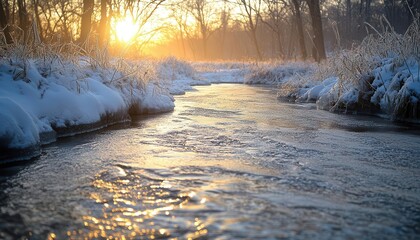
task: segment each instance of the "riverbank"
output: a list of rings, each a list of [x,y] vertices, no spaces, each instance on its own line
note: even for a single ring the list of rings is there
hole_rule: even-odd
[[[173,59],[134,61],[130,62],[116,59],[99,65],[97,60],[88,56],[68,59],[62,56],[35,57],[30,58],[11,55],[0,60],[0,148],[1,152],[0,161],[4,162],[12,156],[19,158],[29,158],[39,154],[41,145],[53,142],[58,138],[97,130],[115,124],[129,121],[132,115],[166,112],[174,109],[174,100],[167,85],[181,81],[189,83],[200,81],[194,80],[193,71],[187,63]]]
[[[392,31],[368,36],[359,46],[351,50],[341,51],[331,57],[325,62],[320,64],[313,73],[301,76],[297,75],[286,81],[279,82],[279,98],[284,98],[297,102],[316,102],[318,109],[355,114],[359,113],[376,115],[396,121],[419,123],[420,115],[420,55],[419,51],[420,45],[420,28],[418,23],[414,22],[403,36]]]
[[[181,95],[188,91],[194,90],[193,86],[217,83],[237,83],[270,85],[279,87],[278,97],[297,102],[316,102],[318,109],[344,113],[377,115],[397,121],[418,123],[420,116],[420,79],[419,50],[420,34],[419,27],[415,22],[403,36],[392,32],[377,36],[371,35],[358,47],[349,51],[341,51],[320,65],[307,62],[265,62],[261,63],[243,62],[199,62],[191,63],[172,58],[160,60],[145,60],[129,61],[121,59],[108,59],[99,53],[88,55],[74,55],[58,54],[56,50],[44,51],[35,55],[27,53],[22,46],[16,46],[0,60],[0,148],[1,152],[0,161],[10,158],[10,155],[24,156],[26,151],[30,157],[39,150],[41,145],[55,141],[59,137],[69,136],[95,130],[118,123],[130,121],[131,116],[136,115],[172,111],[175,107],[173,95]]]

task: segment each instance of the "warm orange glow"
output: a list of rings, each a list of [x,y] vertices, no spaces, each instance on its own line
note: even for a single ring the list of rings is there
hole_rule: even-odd
[[[115,26],[116,38],[120,41],[127,43],[131,41],[133,41],[139,30],[137,25],[129,18],[127,17],[116,22]]]
[[[144,171],[130,172],[122,168],[118,168],[118,178],[112,178],[108,180],[109,172],[96,175],[92,185],[95,189],[89,196],[95,206],[96,211],[88,211],[83,213],[80,219],[80,229],[69,229],[66,236],[70,239],[175,239],[178,234],[177,229],[177,224],[182,224],[182,215],[177,211],[183,208],[186,210],[204,206],[207,199],[199,197],[197,193],[190,191],[180,192],[176,194],[173,193],[173,183],[167,180],[151,180],[143,177]],[[196,239],[205,238],[208,234],[207,225],[199,217],[186,222],[186,239]],[[56,235],[51,232],[47,239],[56,239]],[[167,223],[173,223],[171,229],[171,224],[164,225],[165,221]]]

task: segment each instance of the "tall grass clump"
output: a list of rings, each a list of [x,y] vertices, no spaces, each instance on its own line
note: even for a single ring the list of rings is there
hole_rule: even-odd
[[[43,43],[32,41],[24,42],[18,39],[11,44],[2,43],[0,47],[0,64],[4,67],[10,68],[14,75],[13,80],[22,80],[31,84],[35,84],[37,88],[46,87],[51,83],[56,83],[66,87],[68,90],[80,93],[90,90],[85,81],[86,78],[93,77],[99,80],[106,85],[124,92],[144,91],[149,81],[157,79],[156,70],[153,63],[146,61],[131,62],[126,60],[122,57],[110,56],[106,47],[102,47],[94,43],[79,44],[73,43]],[[129,105],[132,99],[125,99]]]

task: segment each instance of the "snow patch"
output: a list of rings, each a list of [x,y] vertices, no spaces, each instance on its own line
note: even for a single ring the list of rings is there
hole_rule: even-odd
[[[0,149],[22,149],[37,145],[38,145],[40,141],[39,136],[39,131],[32,117],[17,103],[10,98],[0,97]]]

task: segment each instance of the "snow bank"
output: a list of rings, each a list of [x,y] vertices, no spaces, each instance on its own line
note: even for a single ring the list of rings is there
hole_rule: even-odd
[[[316,101],[318,108],[333,111],[341,111],[354,113],[358,112],[381,115],[386,115],[395,120],[412,121],[418,122],[420,115],[420,71],[420,58],[418,52],[420,45],[420,33],[419,22],[414,22],[403,36],[392,31],[377,35],[370,35],[357,48],[347,51],[342,51],[325,62],[312,74],[304,77],[296,78],[281,85],[279,92],[279,97],[292,98],[299,102]]]
[[[174,110],[174,100],[167,89],[158,88],[160,80],[153,74],[147,74],[157,66],[146,62],[140,63],[128,63],[117,60],[108,66],[101,66],[93,60],[86,57],[68,60],[55,56],[50,58],[34,59],[12,57],[0,59],[0,149],[19,149],[32,148],[38,146],[44,142],[50,142],[56,139],[44,139],[46,135],[52,138],[90,131],[115,123],[130,120],[129,113],[153,113]]]
[[[243,83],[245,73],[248,72],[249,63],[218,62],[200,62],[190,63],[174,58],[167,58],[157,62],[157,70],[158,78],[165,81],[160,82],[161,88],[167,88],[172,95],[181,95],[186,93],[184,92],[194,90],[193,86],[198,86],[209,85],[213,83]]]
[[[184,92],[194,90],[193,86],[204,85],[209,85],[215,83],[235,83],[258,84],[275,85],[288,80],[292,77],[297,76],[304,76],[314,71],[314,67],[312,64],[300,62],[289,63],[285,63],[279,66],[273,63],[261,63],[257,64],[250,62],[201,62],[189,63],[172,58],[168,58],[158,62],[159,79],[166,79],[164,88],[168,88],[171,94],[177,95],[186,93]]]
[[[144,91],[139,94],[136,104],[131,107],[130,112],[132,114],[141,114],[158,113],[171,111],[175,108],[174,99],[168,92],[167,89],[161,89],[158,85],[154,84],[148,84],[144,90]]]
[[[8,149],[12,148],[17,149],[22,149],[30,147],[39,144],[39,131],[33,119],[27,112],[23,110],[21,106],[12,100],[4,97],[0,97],[0,141],[0,149]]]
[[[378,62],[376,67],[360,76],[359,81],[350,81],[344,77],[331,77],[319,82],[310,77],[304,80],[289,81],[288,83],[280,86],[279,97],[293,98],[297,102],[316,102],[319,109],[334,111],[355,112],[359,112],[375,114],[385,114],[400,120],[418,119],[420,115],[419,106],[420,95],[419,62],[414,59],[407,60],[400,62],[398,58],[383,58]]]

